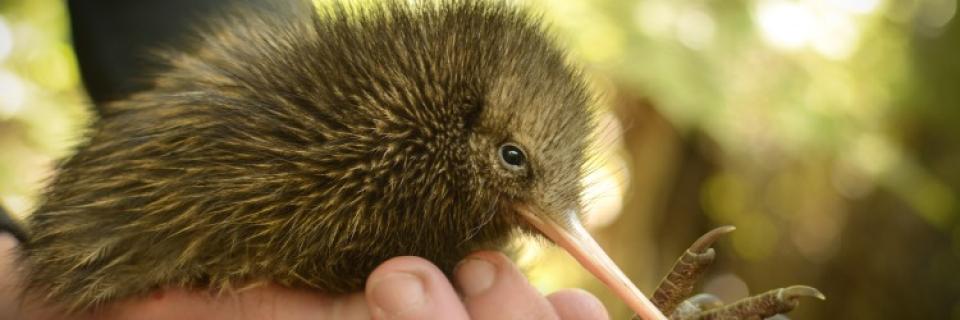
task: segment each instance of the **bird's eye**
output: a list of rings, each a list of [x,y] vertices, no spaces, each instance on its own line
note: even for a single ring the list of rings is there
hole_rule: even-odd
[[[511,143],[507,143],[500,146],[499,151],[501,164],[508,169],[513,170],[522,170],[525,168],[527,159],[522,149],[517,145]]]

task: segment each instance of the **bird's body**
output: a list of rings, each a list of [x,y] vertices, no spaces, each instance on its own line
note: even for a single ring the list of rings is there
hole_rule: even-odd
[[[501,5],[459,1],[445,4],[375,6],[361,10],[338,5],[319,10],[285,10],[281,13],[250,12],[225,18],[198,39],[192,50],[167,55],[171,69],[155,78],[155,87],[109,106],[72,157],[63,162],[37,210],[29,218],[30,241],[24,248],[29,294],[44,297],[72,311],[87,310],[112,301],[169,286],[227,289],[264,281],[337,293],[358,291],[373,268],[390,257],[409,254],[428,258],[448,273],[459,259],[476,249],[500,248],[515,231],[526,228],[514,209],[520,204],[556,214],[579,209],[580,179],[585,139],[591,131],[588,108],[591,97],[578,75],[534,19],[516,9]]]

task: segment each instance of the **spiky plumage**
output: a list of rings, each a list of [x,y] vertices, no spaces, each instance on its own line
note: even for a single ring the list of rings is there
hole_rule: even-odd
[[[342,5],[277,13],[253,12],[227,16],[200,37],[191,51],[167,54],[171,69],[155,78],[155,88],[110,106],[75,155],[63,162],[41,205],[29,219],[31,240],[23,250],[29,276],[27,293],[47,298],[71,311],[85,310],[121,298],[135,296],[163,286],[230,288],[263,281],[336,293],[359,290],[374,266],[397,255],[421,255],[449,272],[458,260],[475,249],[500,247],[519,226],[510,206],[528,202],[555,211],[578,206],[580,169],[590,124],[587,106],[591,100],[581,80],[543,31],[537,19],[506,5],[460,1],[449,3],[377,5],[360,9]],[[498,145],[510,140],[526,148],[530,168],[520,173],[503,169],[498,159]]]

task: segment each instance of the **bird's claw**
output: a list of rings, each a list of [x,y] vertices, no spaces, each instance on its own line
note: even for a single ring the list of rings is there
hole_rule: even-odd
[[[707,268],[714,261],[715,251],[711,246],[723,235],[736,229],[731,226],[724,226],[709,231],[694,242],[675,263],[668,275],[663,278],[653,296],[652,302],[666,314],[672,314],[680,303],[692,294],[696,284]]]
[[[745,298],[730,304],[724,305],[717,300],[720,306],[715,305],[697,310],[684,307],[677,310],[670,318],[681,320],[709,320],[732,319],[767,319],[793,310],[799,303],[799,297],[810,297],[824,300],[825,296],[818,290],[811,287],[798,285],[785,288],[774,289],[757,295]]]
[[[778,315],[793,310],[798,304],[798,299],[802,297],[811,297],[824,300],[825,296],[815,288],[804,286],[793,286],[771,290],[766,292],[739,300],[730,304],[724,304],[720,299],[708,294],[701,294],[691,297],[695,285],[715,259],[715,252],[711,246],[722,236],[734,230],[733,226],[724,226],[712,230],[702,236],[692,244],[676,262],[670,272],[660,283],[653,295],[653,303],[665,314],[670,315],[670,319],[697,320],[732,319],[765,319],[769,317],[784,317]]]
[[[728,225],[715,228],[700,237],[688,248],[688,252],[702,253],[711,248],[712,244],[716,242],[721,237],[737,229],[736,227]]]

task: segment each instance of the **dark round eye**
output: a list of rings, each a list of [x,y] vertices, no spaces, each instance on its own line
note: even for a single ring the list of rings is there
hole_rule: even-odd
[[[526,156],[520,147],[511,143],[507,143],[500,146],[499,152],[500,156],[501,164],[507,168],[513,170],[522,170],[526,164]]]

